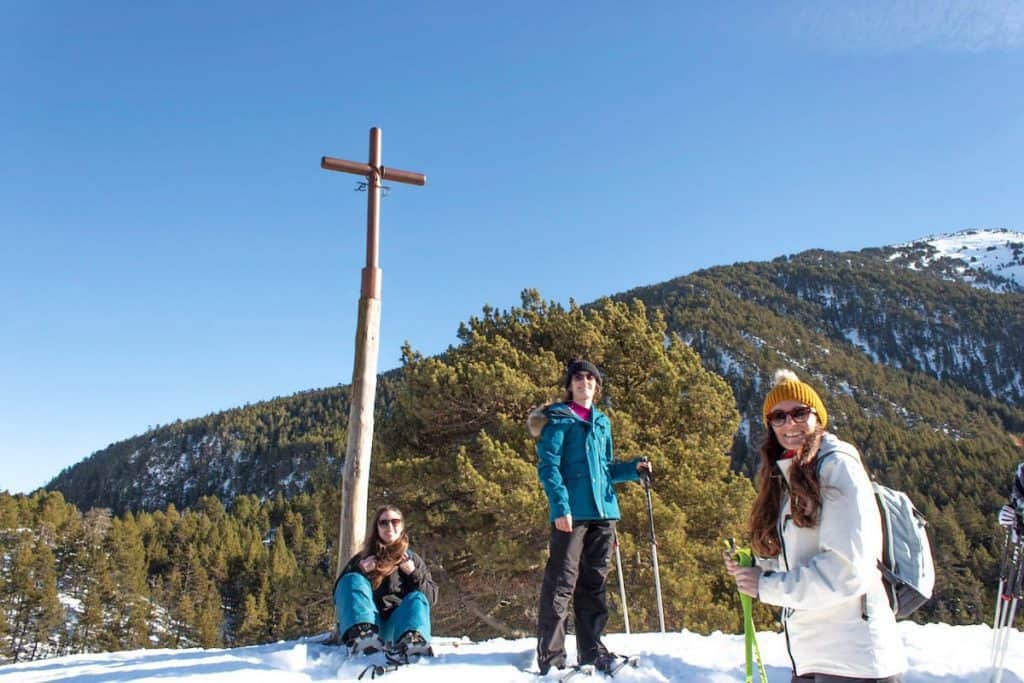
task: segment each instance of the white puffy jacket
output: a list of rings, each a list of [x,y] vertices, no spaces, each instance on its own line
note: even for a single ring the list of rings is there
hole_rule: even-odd
[[[799,528],[792,522],[789,492],[784,488],[778,523],[783,552],[776,558],[758,559],[758,565],[766,570],[759,580],[759,600],[782,607],[789,651],[797,674],[819,673],[858,678],[881,678],[901,674],[907,667],[903,645],[876,566],[882,551],[881,521],[871,484],[855,447],[830,434],[825,434],[817,457],[832,454],[820,464],[819,478],[823,500],[819,524],[812,528]],[[790,458],[776,463],[787,482],[793,462]]]

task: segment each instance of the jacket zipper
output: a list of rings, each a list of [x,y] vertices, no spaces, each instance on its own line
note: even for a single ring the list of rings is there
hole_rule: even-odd
[[[777,526],[781,550],[787,573],[790,569],[784,538],[784,530],[787,524],[792,518],[792,514],[786,514]],[[794,658],[791,651],[790,636],[788,629],[788,617],[791,613],[790,608],[783,608],[783,623],[786,641],[786,645],[787,653],[790,659],[794,676],[797,672]],[[776,461],[775,466],[779,471],[779,475],[783,486],[788,489],[785,479]]]
[[[588,474],[591,481],[589,488],[594,501],[595,508],[600,518],[604,518],[605,514],[603,506],[594,491],[593,484],[594,473],[589,472],[591,464],[588,449],[588,445],[591,438],[595,432],[596,421],[596,417],[592,411],[591,416],[591,421],[583,420],[572,410],[573,417],[578,421],[582,423],[585,431],[584,442],[584,456],[587,462]]]

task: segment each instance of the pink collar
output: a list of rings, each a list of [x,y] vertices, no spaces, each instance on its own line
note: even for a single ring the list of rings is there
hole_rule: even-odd
[[[580,419],[588,422],[591,421],[592,413],[592,408],[586,408],[574,401],[570,401],[569,405],[572,410]]]

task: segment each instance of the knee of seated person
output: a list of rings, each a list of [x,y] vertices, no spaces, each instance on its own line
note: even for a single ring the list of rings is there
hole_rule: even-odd
[[[403,599],[403,601],[408,600],[414,602],[422,602],[423,605],[429,609],[429,602],[426,596],[422,591],[417,590],[409,592]]]
[[[337,583],[335,590],[335,598],[337,599],[339,595],[347,594],[357,590],[361,590],[370,586],[369,580],[361,574],[355,573],[349,573],[342,576]]]

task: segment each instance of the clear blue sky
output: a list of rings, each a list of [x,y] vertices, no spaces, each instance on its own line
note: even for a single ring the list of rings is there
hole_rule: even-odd
[[[5,3],[0,19],[0,399],[0,489],[28,492],[94,451],[151,427],[307,389],[349,382],[365,233],[365,194],[353,192],[357,177],[320,170],[321,155],[366,161],[369,127],[382,127],[384,165],[427,173],[426,187],[396,185],[383,203],[381,263],[384,272],[381,371],[397,366],[403,340],[429,355],[454,342],[458,324],[488,304],[504,308],[518,303],[520,290],[535,286],[547,299],[584,301],[720,264],[769,258],[810,248],[861,249],[969,227],[1024,227],[1024,9],[1021,2],[472,2],[332,2],[87,3],[71,1]]]

